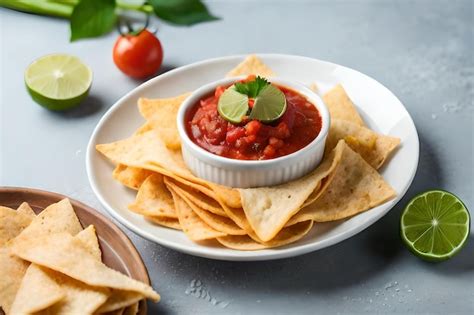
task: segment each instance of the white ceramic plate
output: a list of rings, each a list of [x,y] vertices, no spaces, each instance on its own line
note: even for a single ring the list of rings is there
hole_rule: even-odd
[[[130,136],[144,121],[137,110],[137,101],[139,97],[155,98],[169,97],[193,90],[205,84],[224,77],[227,72],[243,60],[245,56],[233,56],[207,60],[179,68],[152,79],[131,91],[114,104],[99,122],[91,137],[86,157],[86,163],[89,180],[94,192],[110,214],[135,233],[149,240],[170,248],[193,255],[215,259],[241,261],[268,260],[296,256],[333,245],[354,235],[374,223],[389,211],[405,194],[413,179],[417,169],[419,153],[419,142],[417,132],[412,119],[401,102],[386,88],[375,80],[357,71],[338,65],[306,57],[272,54],[262,54],[258,56],[281,77],[309,84],[315,82],[318,86],[322,94],[337,83],[342,83],[368,126],[381,133],[401,138],[401,146],[390,161],[381,170],[383,177],[398,193],[397,198],[375,208],[346,220],[332,223],[316,224],[305,238],[295,243],[280,248],[257,251],[238,251],[215,246],[197,244],[188,239],[183,232],[170,229],[151,224],[138,215],[128,210],[127,205],[133,202],[136,192],[124,187],[112,178],[113,166],[94,149],[96,144],[112,142]]]

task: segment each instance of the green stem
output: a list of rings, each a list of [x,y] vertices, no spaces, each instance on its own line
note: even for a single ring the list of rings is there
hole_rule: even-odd
[[[148,14],[153,13],[153,8],[151,5],[147,4],[139,5],[140,6],[128,4],[123,2],[119,0],[116,0],[116,6],[119,8],[126,10],[132,10],[146,13]]]
[[[0,0],[0,7],[3,7],[28,13],[59,17],[69,19],[75,6],[80,0],[9,0]],[[125,10],[132,10],[142,12],[149,14],[153,13],[153,8],[150,4],[136,5],[131,5],[117,0],[115,5],[119,8]]]
[[[46,15],[64,18],[68,18],[71,16],[74,6],[68,4],[52,2],[48,1],[32,0],[0,0],[0,6],[24,12],[37,14],[42,15]]]

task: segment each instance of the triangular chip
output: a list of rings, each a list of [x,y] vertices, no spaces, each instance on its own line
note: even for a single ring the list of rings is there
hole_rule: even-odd
[[[118,290],[114,290],[112,295],[109,298],[97,311],[97,313],[102,313],[114,311],[130,306],[138,302],[143,299],[143,295],[139,293],[135,292]]]
[[[10,310],[15,298],[17,292],[21,284],[21,281],[29,265],[29,263],[21,259],[16,256],[11,252],[10,247],[0,247],[0,270],[1,274],[0,281],[0,306],[6,314],[10,314]]]
[[[328,152],[335,147],[339,140],[344,139],[349,146],[356,152],[360,154],[364,160],[370,164],[373,168],[377,169],[381,167],[385,161],[400,143],[400,139],[393,137],[381,135],[371,130],[348,121],[333,119],[331,125],[326,143],[326,152]]]
[[[30,314],[41,311],[53,305],[65,297],[65,294],[61,288],[52,277],[50,277],[46,271],[44,271],[42,267],[32,263],[28,268],[21,282],[10,311],[11,314]]]
[[[215,230],[231,235],[246,235],[247,233],[242,229],[233,221],[227,217],[220,216],[206,210],[200,207],[191,201],[186,195],[180,187],[170,180],[167,180],[167,185],[172,188],[174,192],[178,194],[194,212],[203,221],[208,225]]]
[[[47,268],[43,268],[48,276],[57,283],[65,294],[65,298],[47,310],[52,314],[60,314],[64,315],[82,313],[87,314],[91,314],[97,311],[100,306],[106,301],[111,293],[108,288],[93,287],[60,273]],[[94,225],[89,226],[74,237],[85,250],[97,261],[101,261],[101,253]]]
[[[150,170],[173,178],[200,191],[221,203],[225,203],[230,206],[236,206],[240,205],[239,195],[236,190],[211,183],[197,177],[192,174],[186,167],[180,151],[169,150],[154,129],[143,134],[134,136],[111,143],[97,145],[95,148],[110,160],[116,164],[122,164],[138,168]]]
[[[226,235],[226,233],[219,232],[212,228],[207,224],[196,214],[194,212],[178,194],[174,192],[172,187],[168,186],[172,194],[175,205],[176,210],[181,227],[186,235],[193,241],[200,241],[210,239],[212,239]],[[165,183],[167,183],[166,178],[165,179]]]
[[[79,233],[82,229],[81,225],[75,213],[73,208],[68,199],[64,199],[59,202],[51,205],[46,208],[37,216],[33,220],[30,225],[21,232],[12,242],[12,246],[14,247],[22,243],[27,243],[31,240],[45,234],[64,233],[64,232],[73,235]]]
[[[139,309],[139,302],[136,303],[128,307],[124,310],[123,315],[136,315],[138,313]]]
[[[182,230],[181,226],[178,219],[177,218],[173,218],[156,216],[144,216],[146,220],[150,221],[153,223],[166,227],[178,230]]]
[[[36,215],[35,212],[33,210],[27,202],[23,202],[17,209],[18,212],[23,214],[31,216],[33,219]]]
[[[270,77],[275,76],[275,73],[266,65],[262,62],[262,60],[255,55],[250,55],[245,58],[242,62],[229,72],[226,76],[229,77],[233,77],[245,75],[252,75],[250,74],[259,75],[265,77]]]
[[[239,236],[231,235],[217,238],[218,242],[227,247],[238,250],[259,250],[269,248],[282,246],[287,244],[292,243],[300,239],[306,235],[311,229],[313,225],[313,221],[310,220],[305,222],[301,222],[283,229],[269,242],[265,243],[260,243],[255,241],[247,235]]]
[[[159,134],[156,130],[152,130],[140,135],[135,135],[128,138],[107,144],[100,144],[96,146],[96,149],[112,161],[126,165],[158,172],[168,171],[169,173],[205,183],[199,179],[192,175],[190,171],[186,168],[180,152],[168,149],[160,138]]]
[[[24,259],[59,272],[91,286],[115,288],[116,289],[138,292],[155,301],[158,301],[160,297],[151,287],[143,283],[130,278],[108,267],[99,261],[85,249],[80,240],[74,238],[68,234],[64,233],[55,233],[57,234],[32,239],[27,243],[19,244],[22,246],[14,246],[12,250],[15,254]]]
[[[31,264],[23,280],[12,307],[12,314],[27,314],[39,311],[48,308],[49,314],[76,314],[78,313],[91,314],[96,311],[99,306],[105,302],[109,294],[107,289],[92,287],[78,281],[53,270],[33,264]],[[75,238],[80,241],[82,246],[100,262],[101,254],[94,226],[91,225],[86,229],[78,233]]]
[[[89,225],[87,228],[78,233],[75,237],[78,241],[79,239],[81,243],[85,248],[96,260],[101,261],[102,254],[100,249],[99,242],[94,225]]]
[[[26,227],[30,225],[34,217],[34,215],[26,214],[22,211],[14,210],[10,208],[6,207],[0,206],[0,247],[6,246],[7,242],[11,240],[21,233]]]
[[[309,174],[299,179],[278,186],[243,189],[239,189],[241,196],[243,208],[250,224],[258,237],[264,242],[270,241],[284,226],[291,217],[299,210],[306,200],[314,191],[321,181],[332,172],[339,162],[343,148],[342,143],[334,149],[332,154],[328,155],[318,168]]]
[[[182,103],[191,93],[186,93],[176,97],[160,99],[152,99],[140,98],[138,101],[139,110],[142,116],[147,120],[148,124],[152,126],[153,129],[158,130],[161,138],[169,149],[180,149],[180,138],[178,133],[176,119],[179,108]]]
[[[164,184],[162,174],[155,173],[148,177],[139,189],[135,202],[129,205],[129,209],[137,213],[147,216],[152,216],[167,217],[176,219],[178,218],[175,210],[173,198],[171,194]]]
[[[323,222],[343,219],[372,208],[385,202],[393,198],[397,193],[384,180],[381,175],[366,162],[363,158],[344,143],[344,148],[341,160],[336,168],[331,181],[319,198],[316,201],[302,209],[289,221],[290,224],[307,220],[313,220],[317,222]]]
[[[201,208],[210,212],[214,214],[227,217],[226,213],[220,204],[214,199],[195,189],[188,185],[186,185],[176,181],[172,182],[177,185],[180,189],[179,193],[187,198],[192,202]],[[240,200],[240,194],[239,197]]]
[[[113,177],[122,184],[132,189],[138,190],[146,179],[155,172],[139,168],[127,166],[122,164],[116,166],[113,172]]]
[[[323,100],[327,107],[330,113],[331,119],[339,119],[349,121],[356,124],[361,126],[365,126],[363,121],[356,109],[353,103],[342,86],[343,85],[339,84],[323,96]]]

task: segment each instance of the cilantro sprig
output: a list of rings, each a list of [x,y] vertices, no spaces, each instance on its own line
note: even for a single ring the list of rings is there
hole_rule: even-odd
[[[270,85],[270,82],[265,79],[265,78],[258,76],[254,79],[256,80],[240,83],[242,82],[235,83],[235,90],[240,93],[246,95],[251,98],[256,98],[259,94],[266,86]]]

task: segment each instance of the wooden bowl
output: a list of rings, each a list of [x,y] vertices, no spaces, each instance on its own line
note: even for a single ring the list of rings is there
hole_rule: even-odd
[[[102,260],[104,264],[135,279],[150,285],[150,281],[147,270],[138,252],[133,244],[130,240],[118,227],[102,214],[82,203],[73,199],[69,198],[77,216],[84,228],[92,224],[94,225],[96,230],[102,252]],[[16,209],[23,202],[28,202],[32,209],[38,214],[49,205],[69,197],[56,193],[28,188],[6,187],[0,187],[0,205]],[[141,300],[137,314],[143,315],[147,313],[147,308],[145,300]]]

